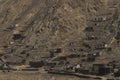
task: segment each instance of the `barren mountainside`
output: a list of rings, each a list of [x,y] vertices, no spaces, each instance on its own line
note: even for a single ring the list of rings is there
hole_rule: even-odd
[[[101,5],[102,7],[102,2],[98,0],[74,0],[76,1],[70,0],[49,0],[51,1],[43,0],[2,0],[0,3],[0,23],[1,25],[0,30],[1,41],[0,39],[1,45],[1,53],[4,52],[5,52],[9,54],[15,54],[19,55],[22,51],[27,50],[26,52],[33,54],[39,53],[37,54],[44,54],[49,52],[49,50],[57,48],[62,48],[62,51],[64,51],[64,54],[68,54],[65,50],[69,47],[71,47],[67,45],[71,42],[78,41],[82,40],[81,39],[84,35],[83,31],[86,26],[86,21],[89,16],[94,16]],[[16,39],[12,38],[17,34],[20,34],[25,37],[21,40],[22,39]],[[13,29],[8,29],[11,27],[16,27]],[[32,52],[32,51],[34,49],[38,52]],[[29,47],[32,47],[32,49],[29,49]],[[12,48],[12,53],[11,51]]]
[[[6,63],[13,63],[17,64],[21,62],[28,66],[30,61],[41,61],[50,63],[54,62],[61,63],[59,68],[59,66],[55,67],[55,69],[59,69],[64,69],[64,66],[69,65],[71,65],[82,64],[85,70],[90,68],[94,64],[108,64],[109,62],[113,62],[115,61],[120,67],[120,14],[119,16],[120,10],[119,11],[120,5],[120,1],[118,0],[0,0],[0,65]],[[14,73],[0,73],[0,74],[4,76],[0,76],[0,80],[3,78],[3,80],[8,80],[7,77],[10,77],[11,80],[24,80],[28,79],[33,80],[62,80],[60,79],[67,80],[86,80],[88,79],[83,79],[78,77],[70,76],[55,75],[43,73],[43,75],[41,70],[40,74],[38,75],[27,73],[22,73],[18,74]],[[17,76],[19,76],[19,79],[16,79]],[[12,77],[9,76],[12,75],[16,75]],[[25,75],[31,76],[29,78]],[[86,58],[87,55],[90,58]],[[95,56],[94,60],[93,56]],[[61,64],[64,63],[65,61],[65,64]],[[77,54],[77,59],[76,57]]]

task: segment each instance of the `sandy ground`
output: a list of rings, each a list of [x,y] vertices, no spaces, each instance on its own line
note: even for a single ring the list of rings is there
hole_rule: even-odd
[[[16,72],[12,73],[14,72],[8,73],[2,73],[1,71],[0,76],[0,80],[87,80],[89,79],[85,79],[77,77],[64,75],[58,75],[48,74],[34,73],[14,73]],[[88,80],[92,80],[94,79],[90,79]]]

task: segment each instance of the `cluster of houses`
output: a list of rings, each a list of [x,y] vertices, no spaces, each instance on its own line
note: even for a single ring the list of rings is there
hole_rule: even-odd
[[[105,31],[106,25],[108,26],[112,26],[107,24],[112,21],[110,20],[113,20],[109,18],[113,18],[112,17],[110,13],[108,17],[104,15],[107,15],[105,14],[103,15],[98,17],[98,16],[91,20],[90,21],[90,22],[92,25],[88,25],[91,27],[86,27],[85,30],[84,30],[87,35],[86,36],[83,40],[86,40],[86,42],[81,45],[84,46],[84,49],[81,49],[77,48],[72,50],[72,49],[71,49],[74,53],[74,50],[78,50],[78,52],[71,54],[67,56],[63,56],[58,58],[57,63],[56,62],[56,61],[52,61],[53,64],[55,62],[55,64],[51,67],[45,68],[45,70],[49,72],[54,71],[52,72],[57,71],[58,71],[58,74],[60,71],[64,71],[70,73],[68,72],[73,72],[86,74],[101,75],[107,75],[111,74],[115,76],[115,77],[119,77],[120,75],[120,67],[119,62],[113,61],[115,60],[107,61],[102,63],[102,61],[100,62],[96,62],[96,60],[100,57],[102,57],[102,51],[106,50],[111,51],[112,51],[112,49],[109,45],[109,42],[106,35],[106,38],[104,35],[108,34],[107,33],[99,32],[101,31]],[[119,43],[119,31],[114,37],[118,40]],[[71,45],[70,43],[70,47],[72,45],[72,48],[74,48],[75,45],[73,45],[75,43],[72,43]],[[112,32],[110,36],[113,35]],[[85,49],[89,49],[88,51]],[[98,29],[97,31],[95,30]],[[61,65],[59,64],[62,63]],[[94,25],[92,24],[96,24]],[[102,23],[102,27],[101,25]],[[77,58],[77,62],[76,60]]]
[[[97,75],[106,75],[111,74],[115,76],[115,77],[119,77],[120,75],[120,66],[119,62],[113,60],[111,61],[107,61],[104,63],[100,62],[96,62],[97,59],[103,55],[102,51],[107,49],[107,50],[111,51],[112,49],[112,48],[108,46],[108,44],[107,40],[104,40],[107,38],[103,38],[102,32],[98,31],[95,30],[95,28],[104,30],[104,27],[106,27],[106,23],[110,21],[110,17],[104,17],[98,16],[100,17],[95,17],[95,18],[89,21],[92,25],[89,26],[85,28],[84,32],[86,33],[86,37],[82,40],[85,40],[80,44],[78,43],[74,44],[74,42],[70,42],[69,46],[71,46],[71,53],[67,55],[63,56],[60,56],[55,58],[56,55],[62,53],[62,48],[57,48],[49,51],[49,56],[47,57],[40,57],[45,59],[44,60],[28,61],[27,63],[29,64],[26,64],[26,59],[19,56],[7,55],[4,56],[4,59],[1,58],[0,61],[0,69],[4,71],[11,71],[9,70],[18,71],[39,71],[39,68],[44,67],[44,70],[48,72],[57,71],[59,72],[64,71],[70,73],[70,72],[86,74]],[[13,37],[14,40],[22,39],[25,37],[20,34],[14,34]],[[120,32],[117,32],[115,38],[120,44]],[[10,25],[12,26],[8,29],[12,29],[18,26],[19,25]],[[79,48],[75,48],[76,45],[80,45]],[[20,53],[22,54],[26,54],[26,52],[24,51]],[[104,23],[105,21],[105,24],[102,24]],[[102,26],[100,25],[101,23],[102,25]],[[40,31],[36,32],[39,33],[39,32]],[[30,54],[26,55],[29,56],[29,55]],[[29,47],[28,45],[27,47]],[[75,53],[72,53],[73,52]]]

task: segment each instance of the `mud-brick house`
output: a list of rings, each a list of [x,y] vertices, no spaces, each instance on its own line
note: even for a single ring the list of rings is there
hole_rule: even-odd
[[[29,61],[29,63],[30,67],[37,68],[41,67],[45,65],[45,62],[43,61]]]
[[[54,48],[56,49],[52,49],[48,52],[50,53],[50,57],[52,58],[59,53],[62,53],[62,49],[60,48]]]
[[[109,19],[111,17],[106,18],[105,14],[103,17],[103,15],[99,16],[101,15],[94,17],[89,20],[92,22],[103,22]]]
[[[79,58],[80,56],[80,54],[71,54],[66,57],[70,58]]]
[[[1,60],[0,61],[0,71],[3,67],[4,62]]]
[[[55,57],[51,60],[54,62],[54,61],[63,62],[62,64],[64,64],[67,60],[67,56],[58,56],[60,57]]]
[[[77,64],[75,67],[75,72],[85,74],[89,74],[90,70],[89,72],[89,66],[87,65],[84,66],[84,64]]]
[[[97,40],[98,38],[98,37],[91,35],[93,36],[88,35],[83,39],[88,40]]]
[[[25,64],[25,60],[22,58],[18,56],[8,55],[7,54],[4,58],[5,62],[9,65],[14,66],[20,66]]]
[[[118,32],[117,33],[115,37],[116,41],[117,39],[117,43],[119,46],[120,42],[120,31]]]
[[[84,31],[87,32],[94,32],[94,31],[93,27],[86,27]]]
[[[102,42],[103,43],[96,44],[95,47],[96,50],[106,49],[108,46],[106,43]]]
[[[109,66],[108,68],[105,64],[93,64],[92,71],[91,73],[97,75],[104,75],[109,74],[111,70]]]
[[[25,37],[21,34],[13,34],[13,35],[12,39],[15,40],[21,40]]]
[[[120,32],[116,32],[118,33],[116,34],[115,39],[120,40]]]
[[[87,62],[91,62],[95,61],[96,58],[97,57],[92,54],[88,54],[87,57]]]
[[[114,76],[116,77],[120,77],[120,69],[116,69],[118,70],[114,72]]]

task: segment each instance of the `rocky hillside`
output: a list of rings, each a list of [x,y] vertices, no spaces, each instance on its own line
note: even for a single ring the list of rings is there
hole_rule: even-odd
[[[83,31],[86,26],[86,21],[89,16],[94,16],[99,8],[103,5],[101,0],[96,0],[50,0],[51,1],[43,0],[1,0],[0,3],[0,38],[0,44],[1,48],[0,51],[1,53],[12,54],[16,54],[18,55],[24,52],[31,54],[43,55],[49,53],[50,50],[52,49],[61,48],[63,54],[67,54],[69,53],[68,48],[71,46],[67,45],[75,41],[80,41],[81,39],[84,35]],[[32,56],[33,58],[36,56]]]
[[[115,60],[119,61],[120,53],[119,55],[120,49],[120,36],[119,38],[120,32],[120,23],[119,25],[120,19],[119,10],[120,6],[119,4],[120,0],[48,0],[0,0],[0,59],[1,59],[6,62],[19,62],[21,61],[26,63],[24,64],[28,64],[29,61],[43,60],[47,61],[51,60],[55,60],[61,56],[67,56],[71,54],[84,54],[82,55],[89,53],[102,53],[101,57],[97,58],[97,60],[89,64],[97,63],[95,62],[102,63],[109,61]],[[70,63],[71,64],[75,62],[81,63],[80,62],[80,58],[78,59],[74,59],[70,58],[68,59]],[[101,49],[100,50],[101,46],[106,48],[107,46],[107,49]],[[60,76],[62,77],[60,78],[64,80],[64,76]],[[57,78],[52,80],[59,80],[58,76]],[[90,33],[89,33],[92,29],[95,30]],[[22,77],[18,80],[24,80]],[[44,80],[44,78],[41,78],[41,80]],[[88,28],[88,27],[92,27],[93,28]],[[6,74],[1,74],[4,75],[8,75]],[[25,79],[27,78],[24,75]],[[53,79],[49,79],[47,80],[51,80]],[[84,30],[88,30],[88,33],[87,31]],[[33,80],[32,77],[31,80]],[[38,80],[40,79],[35,79]],[[74,79],[77,80],[79,79]]]

